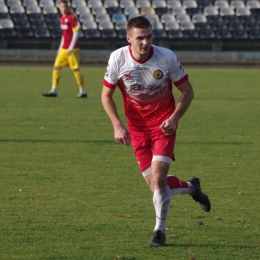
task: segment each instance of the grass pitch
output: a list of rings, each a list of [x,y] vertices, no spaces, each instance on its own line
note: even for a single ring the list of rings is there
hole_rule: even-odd
[[[101,105],[100,96],[105,68],[82,68],[89,95],[88,100],[76,98],[78,91],[72,74],[69,69],[63,69],[61,78],[58,98],[50,99],[42,97],[41,94],[50,90],[52,67],[27,67],[0,67],[0,124],[1,128],[0,147],[0,259],[65,259],[108,260],[113,259],[136,260],[234,260],[259,259],[260,251],[259,176],[260,162],[260,104],[259,69],[210,69],[186,68],[195,89],[195,98],[190,108],[180,122],[176,142],[176,162],[172,163],[170,173],[185,180],[194,175],[200,177],[203,190],[209,195],[212,203],[212,211],[205,214],[189,196],[181,195],[172,198],[168,222],[167,245],[162,248],[148,248],[147,244],[150,239],[155,220],[151,194],[145,184],[136,164],[131,147],[119,145],[113,140],[113,129]],[[120,114],[123,118],[123,107],[120,93],[117,91],[115,96]],[[178,100],[179,93],[174,90]]]

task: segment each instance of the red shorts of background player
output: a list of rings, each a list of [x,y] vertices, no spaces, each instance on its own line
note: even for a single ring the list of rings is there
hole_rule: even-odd
[[[132,145],[134,149],[134,154],[138,163],[141,172],[143,172],[151,166],[153,156],[157,155],[162,156],[166,156],[174,160],[174,148],[176,137],[176,132],[171,135],[166,135],[159,127],[158,130],[152,130],[139,132],[135,131],[131,131],[131,139]]]

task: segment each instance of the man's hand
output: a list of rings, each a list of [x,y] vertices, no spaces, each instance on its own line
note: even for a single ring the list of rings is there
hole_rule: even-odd
[[[177,127],[177,121],[173,119],[167,118],[169,119],[167,119],[161,123],[163,124],[160,125],[160,127],[162,130],[166,135],[170,135],[174,133]]]
[[[68,50],[67,53],[68,56],[74,51],[72,50]]]
[[[117,143],[121,144],[125,144],[125,145],[129,146],[131,142],[130,138],[130,134],[126,127],[122,125],[123,126],[120,126],[114,127],[114,137]]]

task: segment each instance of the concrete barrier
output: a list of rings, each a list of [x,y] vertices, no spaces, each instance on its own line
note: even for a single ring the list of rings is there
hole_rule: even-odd
[[[256,52],[254,51],[250,52],[246,52],[220,51],[174,51],[178,58],[183,61],[226,61],[224,60],[231,61],[260,61],[260,52]],[[20,58],[30,57],[41,58],[54,58],[58,52],[55,50],[28,50],[6,49],[0,49],[0,57],[3,58],[13,57]],[[81,58],[108,58],[112,50],[81,50]]]

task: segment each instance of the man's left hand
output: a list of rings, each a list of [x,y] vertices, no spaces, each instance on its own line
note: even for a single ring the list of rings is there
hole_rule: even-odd
[[[160,126],[160,127],[162,130],[166,135],[170,135],[174,133],[177,127],[177,123],[176,120],[172,119],[165,119],[167,120],[163,121],[161,125]]]

